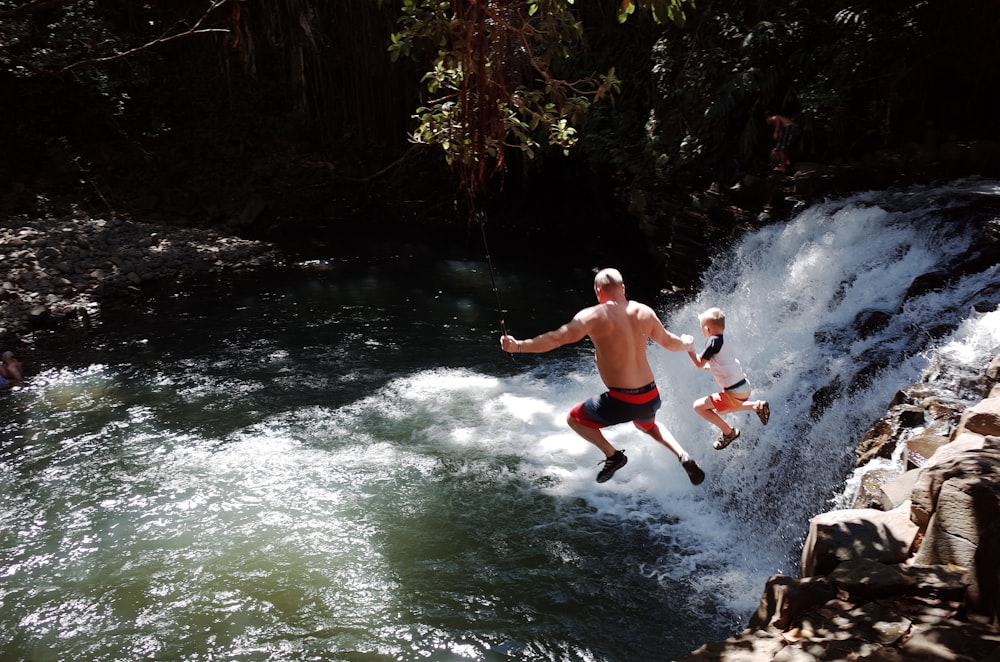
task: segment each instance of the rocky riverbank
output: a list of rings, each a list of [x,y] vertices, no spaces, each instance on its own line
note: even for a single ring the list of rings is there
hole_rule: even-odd
[[[1000,660],[1000,355],[980,375],[955,377],[946,365],[933,365],[918,383],[900,391],[884,417],[865,436],[858,449],[859,465],[874,457],[891,457],[901,447],[904,466],[898,471],[880,471],[869,474],[853,508],[818,515],[811,521],[798,578],[778,575],[768,580],[758,609],[743,632],[724,641],[706,644],[693,652],[684,662],[717,661],[734,662],[831,660],[993,662]],[[983,397],[971,406],[959,406],[971,391]]]
[[[80,213],[75,216],[57,219],[5,219],[0,226],[0,257],[5,271],[0,288],[0,346],[16,352],[30,343],[32,334],[44,329],[62,329],[85,325],[99,317],[102,300],[135,292],[145,283],[168,283],[203,276],[217,275],[280,265],[284,258],[271,244],[228,236],[211,230],[146,223],[115,217],[99,218]]]

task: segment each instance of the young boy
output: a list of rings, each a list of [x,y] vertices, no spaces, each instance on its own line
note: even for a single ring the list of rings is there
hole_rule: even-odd
[[[713,445],[716,450],[724,449],[740,436],[740,430],[727,424],[719,414],[737,411],[754,411],[765,426],[769,419],[770,412],[768,402],[763,400],[750,402],[751,387],[730,346],[724,343],[725,315],[721,309],[713,307],[698,316],[703,335],[708,339],[700,356],[689,350],[689,355],[697,367],[709,370],[722,390],[695,401],[693,407],[699,415],[721,429],[722,435]]]

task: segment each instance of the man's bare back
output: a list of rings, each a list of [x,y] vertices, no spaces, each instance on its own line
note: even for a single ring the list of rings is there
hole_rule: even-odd
[[[621,388],[635,388],[653,382],[653,374],[647,358],[647,340],[651,339],[670,351],[686,351],[693,347],[693,336],[678,337],[665,329],[653,310],[644,304],[627,300],[623,283],[619,282],[604,288],[595,288],[599,303],[577,313],[571,321],[554,330],[526,340],[517,340],[510,336],[501,337],[501,346],[505,351],[513,353],[542,353],[580,340],[589,335],[594,344],[599,371],[606,386]]]
[[[603,269],[596,275],[594,286],[598,304],[579,311],[570,321],[556,329],[525,340],[518,340],[508,334],[501,337],[501,347],[509,353],[541,353],[590,337],[594,345],[599,374],[609,391],[601,396],[581,403],[570,412],[567,422],[574,431],[600,449],[606,456],[605,467],[598,476],[598,482],[605,482],[628,461],[623,452],[615,449],[600,431],[602,427],[630,421],[676,454],[693,483],[698,485],[704,478],[704,473],[663,426],[655,421],[655,412],[660,406],[659,394],[647,355],[648,343],[650,339],[671,351],[692,351],[694,339],[690,335],[678,336],[666,330],[651,307],[627,299],[621,275],[616,269]]]
[[[653,338],[660,328],[664,336],[669,336],[651,309],[639,302],[611,300],[580,312],[582,323],[595,346],[595,357],[602,380],[608,387],[624,389],[638,388],[655,381],[647,356],[648,339]],[[671,350],[673,341],[669,338],[659,341]],[[682,348],[682,341],[677,339],[677,347]]]

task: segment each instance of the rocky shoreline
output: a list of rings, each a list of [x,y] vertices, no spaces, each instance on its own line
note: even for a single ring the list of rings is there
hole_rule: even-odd
[[[814,516],[802,554],[799,578],[780,575],[769,578],[758,608],[744,631],[726,640],[702,645],[683,662],[785,660],[790,661],[827,660],[995,662],[1000,660],[1000,359],[999,355],[978,375],[949,379],[949,366],[933,365],[918,383],[899,391],[885,416],[867,433],[858,448],[859,467],[873,457],[891,457],[900,445],[905,467],[899,472],[871,471],[853,507]],[[957,389],[978,392],[983,398],[971,406],[957,405],[963,398]]]
[[[197,277],[230,274],[253,269],[278,266],[283,263],[282,254],[271,244],[228,236],[212,230],[140,222],[116,217],[98,218],[81,213],[70,217],[55,219],[6,219],[0,226],[0,256],[6,273],[0,286],[0,346],[17,352],[30,346],[33,334],[43,329],[58,330],[85,326],[100,316],[102,300],[137,293],[141,285],[154,282],[167,284]]]

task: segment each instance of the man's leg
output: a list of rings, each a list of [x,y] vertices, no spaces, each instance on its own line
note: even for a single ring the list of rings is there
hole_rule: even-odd
[[[685,450],[667,429],[662,424],[655,422],[651,427],[647,427],[642,424],[635,422],[636,427],[652,437],[658,442],[665,446],[675,454],[679,459],[686,454]]]
[[[606,439],[600,429],[586,425],[574,416],[575,409],[567,418],[568,425],[582,437],[600,449],[606,456],[603,466],[596,479],[598,483],[603,483],[611,479],[617,471],[626,465],[628,460],[624,453],[615,449]]]
[[[657,421],[650,426],[641,424],[635,421],[636,427],[648,434],[675,454],[688,475],[692,484],[697,485],[704,481],[705,475],[703,471],[665,427]]]
[[[697,414],[720,429],[725,434],[730,434],[733,429],[716,411],[709,397],[704,397],[694,402],[694,409]]]
[[[606,457],[610,457],[615,454],[616,450],[607,440],[600,429],[593,428],[585,425],[576,420],[571,414],[567,418],[567,422],[570,428],[574,430],[579,435],[596,446],[604,453]]]

